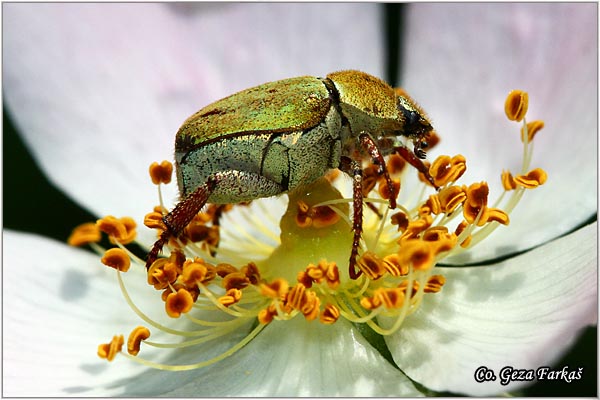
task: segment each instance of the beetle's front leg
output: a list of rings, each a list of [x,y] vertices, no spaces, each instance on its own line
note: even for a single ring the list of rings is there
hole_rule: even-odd
[[[146,269],[149,269],[153,262],[157,260],[158,254],[171,237],[177,237],[200,211],[205,204],[218,183],[218,176],[216,175],[208,178],[206,183],[200,186],[193,192],[189,194],[175,206],[175,208],[162,219],[166,228],[154,244],[147,257],[146,264]]]
[[[439,190],[439,186],[436,185],[432,176],[430,175],[428,167],[424,164],[422,160],[416,156],[413,152],[403,145],[398,146],[394,147],[394,152],[401,156],[405,160],[411,165],[416,168],[419,172],[423,173],[426,178],[432,185],[436,190]]]
[[[392,210],[396,208],[396,199],[397,193],[394,193],[394,187],[390,176],[387,170],[386,164],[382,154],[375,140],[367,132],[362,132],[359,136],[359,143],[370,155],[374,164],[378,166],[378,170],[377,173],[384,176],[388,188],[389,206]]]
[[[354,233],[351,253],[349,261],[349,275],[351,279],[357,279],[363,273],[360,269],[356,271],[356,259],[358,255],[358,249],[362,233],[363,213],[362,173],[362,167],[358,162],[348,157],[344,156],[341,158],[340,169],[352,177],[353,181],[353,229]]]

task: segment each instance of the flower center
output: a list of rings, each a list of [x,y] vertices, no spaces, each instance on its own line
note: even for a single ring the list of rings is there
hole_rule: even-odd
[[[150,330],[144,327],[136,327],[128,338],[127,353],[121,351],[124,336],[115,336],[111,342],[97,348],[101,357],[111,360],[120,353],[138,362],[160,369],[181,370],[203,367],[227,357],[249,342],[271,321],[301,318],[325,324],[333,324],[340,318],[368,326],[380,335],[389,335],[400,329],[404,320],[418,308],[426,295],[440,293],[445,282],[444,276],[436,273],[435,265],[442,259],[466,251],[488,236],[499,225],[508,225],[510,213],[527,189],[535,188],[546,181],[546,173],[540,169],[529,170],[533,136],[544,124],[540,121],[525,123],[528,97],[523,91],[512,91],[506,102],[506,113],[510,120],[524,120],[521,136],[524,145],[522,169],[516,176],[505,170],[501,178],[505,191],[493,206],[488,203],[489,188],[485,181],[467,185],[457,183],[466,171],[466,160],[462,155],[438,157],[429,167],[430,174],[439,191],[432,194],[432,185],[422,176],[416,188],[399,188],[405,174],[412,172],[398,155],[392,155],[386,161],[396,192],[411,200],[400,202],[395,210],[389,210],[387,183],[373,164],[363,170],[363,190],[367,207],[363,220],[363,236],[357,266],[363,272],[357,280],[350,279],[347,264],[353,240],[350,206],[352,199],[341,195],[345,185],[351,184],[336,171],[301,190],[289,193],[287,207],[279,222],[279,238],[267,222],[273,213],[258,200],[249,205],[212,205],[195,217],[180,237],[170,240],[167,247],[171,255],[156,260],[146,272],[146,282],[159,292],[166,315],[172,319],[185,318],[192,328],[175,329],[150,318],[132,302],[121,275],[132,267],[143,272],[145,263],[125,247],[136,238],[136,223],[130,218],[105,217],[92,224],[85,224],[75,229],[68,242],[73,245],[89,244],[102,255],[102,263],[117,270],[117,278],[126,300],[133,311],[155,330],[184,339],[167,343],[149,341]],[[216,357],[193,364],[177,365],[160,364],[138,357],[141,344],[164,348],[188,347],[220,339],[244,328],[248,334],[231,348]],[[168,161],[150,166],[151,181],[159,187],[171,181],[172,166]],[[167,210],[161,202],[146,218],[143,224],[161,233],[165,228],[162,219]],[[117,247],[105,250],[97,244],[103,231]],[[263,235],[274,240],[268,242],[259,240]],[[430,144],[437,142],[436,137],[431,137]]]

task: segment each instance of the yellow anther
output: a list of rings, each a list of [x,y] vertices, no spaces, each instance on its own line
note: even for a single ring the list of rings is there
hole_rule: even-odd
[[[453,212],[457,208],[465,202],[467,195],[464,191],[462,187],[458,186],[449,186],[449,187],[442,189],[438,194],[439,199],[442,210],[444,213],[449,214]]]
[[[253,285],[258,285],[261,279],[260,272],[258,268],[254,262],[251,262],[241,268],[240,271],[241,272],[246,276],[249,282]]]
[[[116,355],[116,354],[120,352],[124,343],[124,339],[123,335],[115,335],[110,343],[104,344],[99,345],[97,353],[99,357],[107,360],[108,361],[112,361]]]
[[[202,223],[192,222],[184,229],[185,237],[187,238],[192,242],[196,243],[201,242],[205,242],[211,246],[217,246],[220,240],[220,230],[218,226],[207,226]]]
[[[405,264],[401,264],[401,259],[399,255],[394,253],[395,254],[386,255],[383,260],[385,269],[390,275],[395,276],[403,276],[407,275],[409,271],[409,267]]]
[[[340,282],[339,275],[339,270],[335,262],[327,262],[323,260],[319,264],[321,268],[325,270],[325,277],[327,284],[330,289],[335,289],[339,286]]]
[[[321,313],[319,319],[321,323],[326,324],[332,324],[336,322],[339,318],[340,316],[340,310],[336,306],[331,304],[327,304],[324,309]]]
[[[122,244],[129,244],[136,238],[136,223],[131,217],[125,217],[118,219],[113,216],[107,216],[98,220],[96,224],[101,231],[109,235],[112,242],[118,242]]]
[[[502,184],[504,189],[508,191],[514,190],[517,186],[516,182],[509,170],[503,170],[501,177]]]
[[[388,169],[389,174],[393,175],[398,174],[403,171],[406,165],[406,162],[400,155],[396,154],[392,154],[388,159],[386,163],[387,171]]]
[[[545,171],[541,168],[537,168],[524,175],[518,175],[515,177],[515,181],[518,185],[528,189],[535,188],[545,183],[547,179],[547,175]]]
[[[171,258],[163,258],[155,261],[151,266],[147,272],[147,282],[151,285],[153,285],[155,289],[160,290],[165,288],[176,280],[182,271],[182,269],[177,263],[172,261]]]
[[[424,292],[427,293],[436,293],[440,291],[442,287],[445,283],[445,277],[441,275],[432,275],[428,280],[424,288]]]
[[[486,182],[471,184],[466,191],[467,198],[463,206],[463,214],[465,218],[469,223],[473,223],[483,208],[487,207],[487,200],[489,192],[489,188]],[[478,224],[480,227],[485,221],[483,215]]]
[[[366,297],[362,298],[360,302],[362,307],[366,309],[371,310],[375,309],[381,306],[383,306],[387,309],[399,308],[403,305],[405,296],[404,290],[400,288],[379,288],[374,290],[373,297]]]
[[[239,302],[242,297],[242,291],[241,291],[237,289],[234,288],[227,290],[226,294],[218,299],[219,303],[220,303],[226,307],[228,307],[233,304]]]
[[[194,302],[192,296],[188,290],[181,288],[175,293],[170,293],[167,297],[165,304],[165,309],[168,315],[173,318],[178,318],[183,313],[189,312],[192,308]]]
[[[465,157],[461,155],[457,155],[451,158],[446,155],[444,155],[437,158],[433,163],[429,169],[430,174],[433,178],[436,184],[441,187],[451,182],[454,182],[462,176],[466,170],[466,161]]]
[[[305,202],[300,199],[297,203],[298,208],[297,209],[296,222],[299,227],[304,228],[313,227],[318,229],[330,226],[338,222],[340,217],[333,209],[328,206],[320,206],[316,207],[310,206]]]
[[[387,182],[383,177],[379,180],[378,192],[380,196],[384,199],[389,200],[390,198]],[[392,193],[392,198],[397,198],[399,193],[401,184],[400,185],[400,180],[396,179],[392,179],[392,186],[393,184]]]
[[[457,227],[455,231],[455,235],[458,237],[469,225],[470,224],[466,221],[462,221]],[[468,235],[466,238],[462,239],[462,241],[459,245],[464,248],[468,247],[472,239],[472,235]]]
[[[306,320],[310,321],[315,320],[319,316],[320,308],[320,303],[321,303],[320,299],[315,292],[311,291],[306,291],[304,303],[300,309]]]
[[[248,286],[250,282],[246,275],[242,272],[235,272],[229,274],[223,278],[222,282],[222,286],[227,290],[234,288],[238,289],[242,289]]]
[[[285,279],[279,278],[268,284],[264,283],[260,285],[260,290],[262,295],[272,298],[277,299],[284,300],[289,290],[289,283]]]
[[[101,233],[96,223],[89,222],[80,225],[73,229],[73,230],[67,241],[69,245],[74,246],[81,246],[90,243],[95,243],[100,241],[101,237]]]
[[[318,283],[323,279],[324,275],[324,271],[320,268],[312,264],[308,264],[310,265],[306,268],[306,273],[313,281]]]
[[[291,308],[295,309],[300,310],[306,301],[306,287],[302,283],[298,283],[289,291],[286,297],[286,302]]]
[[[276,314],[276,312],[271,312],[268,307],[267,309],[260,310],[258,314],[257,318],[260,324],[265,324],[265,325],[271,322]]]
[[[181,274],[179,280],[187,287],[194,287],[201,283],[205,283],[207,280],[208,272],[208,268],[206,264],[198,262],[186,262],[183,266],[183,270]]]
[[[149,228],[152,229],[156,229],[165,230],[165,227],[166,228],[162,219],[163,218],[163,214],[159,212],[154,211],[145,215],[144,220],[144,225]]]
[[[403,232],[408,228],[409,220],[405,213],[401,212],[397,212],[390,217],[391,223],[393,225],[397,225],[398,227],[398,231]]]
[[[171,182],[171,180],[173,169],[173,164],[166,160],[161,162],[161,164],[154,162],[150,165],[149,170],[150,176],[153,184],[157,185],[161,183],[167,184]]]
[[[380,278],[385,274],[386,270],[385,263],[374,253],[370,251],[367,251],[358,259],[357,264],[358,268],[371,280],[376,280]]]
[[[101,259],[101,262],[105,265],[118,270],[122,272],[127,272],[130,267],[131,263],[130,257],[128,255],[125,251],[119,248],[112,248],[107,250]]]
[[[540,120],[534,120],[536,121],[527,122],[526,126],[527,128],[527,133],[528,139],[527,137],[528,142],[531,142],[538,131],[540,131],[544,126],[544,122]],[[521,139],[524,143],[525,141],[525,127],[524,127],[522,128],[521,129]]]
[[[438,194],[432,194],[434,195],[430,195],[424,206],[419,207],[422,208],[427,207],[432,214],[437,215],[441,213],[442,212],[442,208],[441,201]]]
[[[486,223],[488,223],[494,221],[501,223],[499,224],[508,225],[509,223],[509,217],[507,213],[500,209],[496,208],[486,208]]]
[[[230,264],[226,263],[220,263],[215,266],[217,275],[223,278],[228,275],[232,273],[239,272],[237,268],[234,266]]]
[[[512,90],[507,97],[505,103],[505,114],[509,120],[518,122],[522,120],[525,116],[528,109],[528,93],[520,90]]]
[[[138,326],[131,332],[128,338],[127,345],[127,350],[129,354],[135,356],[139,353],[141,344],[142,341],[148,339],[150,336],[150,332],[147,328],[142,326]]]
[[[410,239],[402,242],[399,251],[399,259],[400,265],[411,266],[416,270],[425,270],[431,268],[433,264],[436,248],[429,242],[418,239]]]
[[[419,288],[419,284],[417,281],[413,281],[412,285],[411,294],[411,299],[414,298],[417,293]],[[400,288],[405,295],[405,297],[408,290],[408,281],[402,281],[398,286],[399,290]]]

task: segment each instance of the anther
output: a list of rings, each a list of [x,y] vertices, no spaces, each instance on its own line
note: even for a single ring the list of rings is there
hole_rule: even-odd
[[[108,361],[112,361],[117,353],[121,352],[124,343],[124,339],[123,335],[115,335],[110,343],[104,344],[99,345],[97,353],[99,357],[107,360]]]
[[[86,244],[99,242],[101,238],[101,233],[96,223],[89,222],[80,225],[73,229],[73,230],[67,241],[69,245],[74,246],[81,246]]]
[[[507,97],[505,103],[505,113],[508,119],[512,121],[520,121],[524,118],[526,113],[528,109],[528,93],[520,90],[512,90]]]
[[[513,176],[508,170],[503,170],[501,177],[501,181],[504,189],[506,191],[510,191],[516,189],[517,185]]]
[[[515,178],[515,182],[519,185],[525,188],[530,189],[535,188],[545,183],[547,179],[547,175],[545,171],[541,168],[537,168],[524,175],[517,175]]]
[[[540,131],[544,126],[544,122],[540,120],[534,120],[536,121],[527,122],[526,126],[527,128],[527,133],[528,139],[527,137],[528,142],[531,142],[538,131]],[[525,142],[525,127],[521,127],[521,138],[522,142]]]
[[[326,324],[332,324],[336,322],[339,318],[340,316],[340,311],[336,306],[331,304],[327,304],[324,309],[321,313],[319,319],[321,323]]]
[[[131,263],[130,258],[125,251],[119,248],[112,248],[107,250],[101,260],[102,263],[121,272],[127,272],[130,267]]]
[[[238,289],[233,288],[228,290],[227,290],[226,294],[218,299],[219,303],[220,303],[226,307],[227,307],[240,301],[242,297],[242,291]]]
[[[371,280],[376,280],[380,278],[385,274],[386,270],[384,262],[374,253],[370,251],[367,251],[358,259],[357,264],[358,268]]]
[[[141,344],[142,341],[148,339],[150,336],[150,332],[147,328],[142,326],[138,326],[131,332],[128,338],[127,345],[127,350],[129,354],[135,356],[139,353]]]
[[[175,293],[170,293],[167,297],[165,304],[165,309],[168,315],[173,318],[178,318],[183,313],[189,312],[192,308],[194,302],[191,294],[185,289],[181,288]]]
[[[166,160],[161,162],[161,164],[154,162],[150,165],[149,169],[149,173],[153,184],[157,185],[161,183],[167,184],[171,182],[171,180],[173,169],[173,164]]]
[[[436,293],[440,291],[442,287],[445,283],[445,277],[441,275],[432,275],[428,280],[424,288],[424,292],[427,293]]]

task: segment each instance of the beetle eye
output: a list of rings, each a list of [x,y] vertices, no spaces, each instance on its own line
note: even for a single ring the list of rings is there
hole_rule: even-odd
[[[420,148],[423,149],[427,148],[428,146],[428,142],[424,141],[420,142]]]

